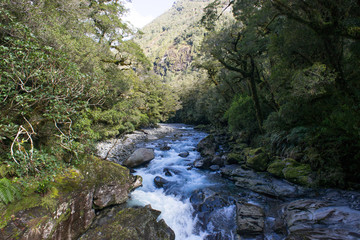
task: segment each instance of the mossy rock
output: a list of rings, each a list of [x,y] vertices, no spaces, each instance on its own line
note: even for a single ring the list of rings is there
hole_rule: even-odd
[[[131,240],[138,239],[146,239],[169,240],[175,239],[175,234],[166,224],[163,220],[156,221],[161,212],[148,208],[127,208],[119,211],[113,217],[102,219],[93,225],[85,234],[81,236],[80,240],[115,239]]]
[[[229,163],[244,163],[246,161],[246,157],[240,152],[232,152],[227,155],[227,159]]]
[[[267,171],[272,174],[278,177],[284,178],[283,169],[285,168],[286,164],[285,162],[279,159],[277,159],[268,166]]]
[[[93,157],[90,157],[76,169],[72,168],[67,170],[62,174],[56,177],[55,182],[51,182],[47,193],[39,194],[35,192],[35,188],[25,193],[23,198],[0,209],[0,239],[15,239],[19,238],[40,239],[75,239],[85,232],[92,222],[95,216],[95,208],[104,208],[111,205],[123,203],[127,200],[129,192],[137,185],[141,185],[141,178],[136,178],[131,175],[128,169],[120,165]]]
[[[257,171],[265,171],[268,167],[269,162],[269,158],[266,152],[261,148],[257,148],[255,149],[251,149],[247,150],[246,157],[246,165],[251,168]]]
[[[283,172],[285,179],[303,186],[311,186],[313,183],[311,176],[312,175],[312,171],[310,165],[305,164],[301,164],[297,166],[291,165],[286,166],[283,170]]]
[[[234,144],[232,147],[233,150],[237,152],[241,152],[242,151],[246,148],[248,148],[248,145],[245,143],[236,143],[238,144]]]

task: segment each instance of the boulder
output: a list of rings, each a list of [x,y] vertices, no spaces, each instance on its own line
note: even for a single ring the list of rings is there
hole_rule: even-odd
[[[172,176],[172,175],[171,171],[167,168],[164,168],[163,171],[165,174],[165,176]]]
[[[236,165],[228,165],[220,169],[222,176],[234,181],[236,186],[238,186],[242,188],[249,189],[255,192],[281,198],[286,197],[297,197],[302,196],[306,193],[305,189],[301,187],[283,180],[277,179],[266,173],[258,173],[252,170],[248,170],[244,169],[240,166]]]
[[[286,165],[285,161],[280,160],[282,159],[278,159],[274,161],[268,166],[267,171],[272,174],[278,177],[283,178],[284,178],[283,169],[284,169]]]
[[[202,169],[211,169],[210,167],[214,165],[218,165],[220,167],[224,166],[224,161],[221,157],[217,156],[213,157],[207,156],[209,157],[206,157],[199,159],[194,162],[194,167]]]
[[[197,146],[197,151],[199,151],[202,157],[210,156],[214,156],[216,152],[217,148],[217,146],[214,135],[208,135],[208,136],[201,140]]]
[[[154,183],[157,188],[163,188],[166,184],[170,183],[169,181],[159,176],[156,176],[154,179]]]
[[[264,219],[265,215],[264,210],[260,207],[252,204],[246,203],[237,202],[236,206],[237,210],[236,212],[237,218],[236,216],[237,224],[237,233],[241,235],[241,236],[254,235],[262,235],[264,231],[265,223]]]
[[[185,158],[189,156],[189,152],[183,152],[177,155],[181,157],[184,158]]]
[[[287,227],[286,231],[290,233],[286,239],[341,239],[348,240],[359,239],[360,235],[360,211],[352,209],[347,206],[333,206],[328,203],[327,202],[315,199],[300,199],[302,200],[297,200],[284,205],[281,211],[282,215],[281,218],[283,222],[283,225]]]
[[[210,168],[210,170],[214,171],[218,171],[220,168],[220,166],[218,165],[211,165]]]
[[[5,210],[0,212],[0,239],[76,239],[89,228],[95,217],[95,209],[105,208],[114,204],[118,204],[125,203],[131,190],[141,185],[141,178],[130,175],[129,170],[121,165],[98,159],[94,157],[89,157],[85,162],[76,169],[70,169],[62,175],[56,177],[55,182],[51,183],[51,188],[49,192],[42,196],[34,192],[19,200],[7,206]]]
[[[195,210],[194,215],[199,219],[198,226],[202,231],[206,231],[209,226],[212,226],[211,233],[206,239],[233,239],[231,236],[235,234],[236,224],[234,221],[236,213],[235,212],[235,207],[232,201],[230,201],[223,196],[209,189],[201,189],[203,190],[198,190],[193,193],[190,198],[190,201]]]
[[[266,154],[262,148],[258,148],[256,149],[251,149],[245,154],[246,156],[246,165],[251,168],[257,171],[265,171],[268,167],[269,159],[267,153]]]
[[[145,208],[129,208],[120,210],[113,214],[113,216],[104,220],[93,226],[83,235],[78,239],[83,240],[91,240],[114,239],[127,239],[131,240],[140,239],[175,240],[175,235],[172,229],[168,227],[164,220],[156,221],[161,212],[152,209],[148,207]]]
[[[129,158],[122,163],[124,166],[129,167],[136,167],[146,163],[150,161],[155,158],[154,150],[153,149],[145,148],[140,148],[136,150],[135,150]]]
[[[166,144],[165,144],[161,146],[160,149],[162,151],[168,151],[172,148]]]
[[[227,157],[227,161],[228,165],[231,164],[242,164],[246,162],[246,158],[242,152],[232,152],[228,153]]]
[[[302,164],[293,159],[289,158],[287,158],[282,160],[278,159],[271,163],[268,168],[267,171],[276,176],[284,178],[289,181],[300,185],[307,186],[312,186],[313,184],[313,179],[312,177],[313,173],[309,164]]]

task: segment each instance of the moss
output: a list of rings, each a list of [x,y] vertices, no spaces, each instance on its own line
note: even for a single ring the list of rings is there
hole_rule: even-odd
[[[174,235],[172,231],[166,224],[163,220],[158,222],[156,220],[160,214],[160,212],[151,209],[143,208],[128,208],[117,211],[117,214],[101,223],[101,225],[95,226],[88,230],[80,239],[92,239],[90,240],[99,239],[130,239],[128,240],[137,239],[159,239],[167,240],[174,239]]]
[[[227,155],[227,157],[228,161],[232,163],[244,163],[245,159],[245,157],[242,153],[236,152],[232,152]]]
[[[283,169],[285,168],[286,164],[284,161],[280,160],[276,160],[270,164],[267,169],[268,172],[278,177],[284,178]]]
[[[246,158],[246,165],[249,167],[258,171],[265,171],[268,167],[269,160],[268,155],[264,152],[262,148],[259,148],[255,149],[249,149]]]
[[[110,182],[117,182],[120,184],[125,184],[131,177],[129,170],[127,168],[115,163],[94,157],[89,157],[87,161],[80,165],[79,168],[84,176],[87,187],[98,186],[103,183]]]
[[[4,228],[8,223],[18,212],[37,207],[41,205],[41,196],[35,193],[32,194],[27,196],[25,196],[20,200],[5,206],[7,207],[5,209],[0,215],[0,229]]]
[[[312,184],[311,174],[312,174],[311,168],[309,165],[305,164],[301,164],[297,166],[291,166],[291,165],[284,168],[283,172],[285,179],[286,179],[292,182],[305,186],[311,186]]]

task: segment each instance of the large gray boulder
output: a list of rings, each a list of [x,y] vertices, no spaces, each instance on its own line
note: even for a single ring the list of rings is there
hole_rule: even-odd
[[[262,235],[264,231],[265,223],[264,219],[265,215],[264,210],[260,207],[256,205],[245,203],[238,202],[236,205],[237,211],[237,231],[241,236],[246,235],[244,236],[251,235]]]
[[[240,166],[236,165],[228,165],[221,169],[221,175],[234,181],[236,186],[254,191],[255,192],[281,198],[288,197],[298,197],[304,195],[306,191],[305,189],[301,187],[283,180],[277,179],[266,173],[258,173],[252,170],[248,170],[244,169]]]
[[[286,230],[289,234],[286,239],[323,239],[336,240],[334,239],[351,240],[360,239],[360,211],[352,209],[347,206],[332,206],[328,203],[320,200],[312,199],[303,199],[301,200],[297,200],[289,203],[284,206],[281,211],[283,213],[281,225],[286,226]]]
[[[122,165],[126,166],[131,168],[139,166],[148,162],[155,158],[154,150],[153,149],[145,148],[140,148],[136,150],[135,150],[129,158],[122,163]]]

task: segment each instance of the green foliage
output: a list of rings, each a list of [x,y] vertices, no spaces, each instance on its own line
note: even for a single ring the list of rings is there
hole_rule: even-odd
[[[240,95],[236,97],[235,97],[230,107],[224,116],[228,121],[228,126],[229,124],[230,131],[240,131],[244,130],[245,131],[254,132],[258,129],[257,127],[255,113],[253,108],[253,104],[251,98],[248,96]]]
[[[8,179],[7,178],[4,178],[0,179],[0,203],[7,204],[12,202],[21,197],[21,193],[19,189]]]
[[[126,12],[122,1],[94,1],[90,0],[72,1],[52,0],[48,1],[40,0],[29,4],[25,1],[4,1],[0,3],[0,140],[0,164],[6,166],[7,175],[20,177],[31,176],[43,178],[47,175],[52,175],[70,164],[78,164],[82,155],[91,151],[95,141],[133,131],[139,127],[164,121],[178,109],[178,98],[171,90],[149,71],[150,63],[139,46],[131,40],[123,40],[133,33],[120,17]]]

